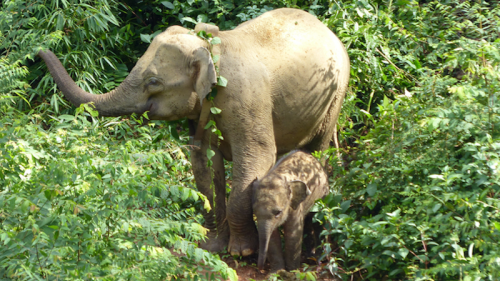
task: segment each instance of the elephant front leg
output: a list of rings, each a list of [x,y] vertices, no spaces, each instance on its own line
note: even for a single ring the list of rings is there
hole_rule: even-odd
[[[194,175],[198,190],[205,195],[210,203],[211,209],[209,212],[202,210],[205,221],[203,226],[209,230],[207,235],[208,239],[200,244],[201,248],[214,252],[218,252],[223,251],[228,244],[229,240],[229,229],[226,217],[226,205],[225,182],[225,178],[223,158],[221,152],[212,145],[212,149],[216,153],[211,159],[213,163],[212,167],[207,167],[208,159],[206,153],[208,145],[202,144],[201,149],[194,149],[191,153],[191,159]]]
[[[274,273],[280,270],[285,268],[285,260],[284,260],[282,248],[281,243],[281,237],[279,233],[279,229],[275,229],[271,235],[269,243],[267,258],[270,264],[270,273]]]
[[[233,149],[233,184],[227,207],[227,217],[231,233],[228,250],[232,256],[247,256],[255,253],[258,247],[258,236],[256,226],[253,219],[252,202],[252,191],[251,184],[253,180],[258,177],[262,177],[274,164],[276,152],[275,146],[271,145],[269,150],[265,152],[261,151],[254,153],[249,151],[239,150],[245,152],[244,156]]]

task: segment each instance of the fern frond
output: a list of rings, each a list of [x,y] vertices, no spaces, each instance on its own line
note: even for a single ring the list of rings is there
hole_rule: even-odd
[[[0,94],[3,95],[8,93],[15,88],[25,83],[20,80],[23,78],[29,73],[27,66],[20,66],[20,60],[13,63],[10,63],[8,59],[3,56],[0,60]]]

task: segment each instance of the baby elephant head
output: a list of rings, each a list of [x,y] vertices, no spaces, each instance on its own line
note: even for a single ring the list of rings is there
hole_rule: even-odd
[[[266,258],[270,239],[273,231],[283,224],[287,219],[290,212],[298,209],[301,204],[311,192],[305,182],[299,180],[287,181],[279,177],[266,177],[261,180],[256,179],[253,184],[253,190],[254,194],[253,201],[253,211],[257,219],[259,238],[259,249],[258,268],[262,269]]]

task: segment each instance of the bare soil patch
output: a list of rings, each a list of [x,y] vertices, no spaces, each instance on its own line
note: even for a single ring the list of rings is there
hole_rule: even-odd
[[[234,258],[227,254],[221,254],[221,259],[228,264],[228,266],[234,269],[237,273],[239,281],[252,281],[269,280],[270,276],[269,271],[269,265],[266,266],[263,272],[260,272],[257,267],[257,255],[253,255],[246,257],[240,257]],[[331,273],[321,265],[319,265],[312,260],[308,260],[302,257],[302,263],[305,263],[309,265],[306,271],[314,271],[316,274],[316,280],[333,281],[337,281],[342,280],[331,275]],[[281,280],[301,280],[296,278],[294,273],[280,273]],[[303,267],[299,271],[304,272]]]

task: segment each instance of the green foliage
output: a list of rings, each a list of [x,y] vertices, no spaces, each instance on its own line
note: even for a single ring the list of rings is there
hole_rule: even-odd
[[[25,1],[10,1],[4,0],[2,9],[0,13],[0,51],[5,62],[10,65],[29,64],[33,61],[37,52],[42,48],[49,48],[60,58],[67,67],[68,72],[75,80],[78,85],[87,91],[92,92],[97,89],[97,92],[107,91],[113,88],[127,76],[128,72],[121,63],[125,61],[113,52],[119,49],[126,43],[127,27],[119,27],[119,21],[115,15],[118,11],[118,1],[107,1],[74,0],[68,1],[43,1],[39,0]],[[51,112],[60,113],[60,105],[68,106],[56,93],[56,88],[51,76],[46,70],[40,70],[43,63],[38,60],[36,65],[32,66],[27,81],[23,81],[25,91],[18,93],[20,100],[13,99],[19,109],[24,110],[40,103],[50,102],[50,106],[44,106],[44,112]]]
[[[129,120],[110,119],[103,122],[80,110],[76,115],[61,115],[50,120],[51,127],[47,131],[40,126],[39,116],[35,115],[19,118],[19,113],[14,110],[5,110],[6,115],[1,119],[0,146],[0,186],[0,218],[2,225],[0,232],[0,276],[18,279],[47,278],[70,279],[78,278],[135,279],[198,279],[204,276],[203,269],[208,276],[215,274],[227,278],[235,274],[218,257],[197,248],[192,242],[202,240],[206,230],[199,224],[199,212],[195,207],[205,197],[193,189],[194,184],[185,150],[170,141],[168,127],[156,123],[142,124]],[[129,126],[134,126],[134,135],[116,140],[117,133],[122,130],[130,131]]]
[[[344,2],[326,22],[335,25],[342,40],[350,45],[349,51],[353,65],[351,90],[360,98],[347,97],[347,106],[351,114],[345,121],[341,140],[347,156],[340,168],[333,160],[335,193],[330,195],[321,203],[324,207],[317,217],[326,226],[323,234],[329,238],[324,245],[325,254],[329,259],[328,269],[344,278],[354,276],[370,280],[390,279],[435,280],[497,280],[500,276],[500,249],[497,242],[500,238],[500,165],[500,108],[498,88],[500,84],[500,42],[498,30],[500,26],[498,5],[488,6],[476,3],[432,2],[423,5],[413,2],[404,2],[378,6],[362,2]],[[353,23],[342,26],[342,16]]]
[[[22,88],[29,86],[20,80],[25,77],[29,72],[26,66],[19,66],[19,62],[15,62],[14,64],[9,64],[6,58],[2,57],[0,60],[0,88],[4,89],[5,93],[4,94],[12,93],[15,94],[21,94],[22,98]],[[3,99],[8,99],[13,97],[6,95],[2,95],[0,98]]]

